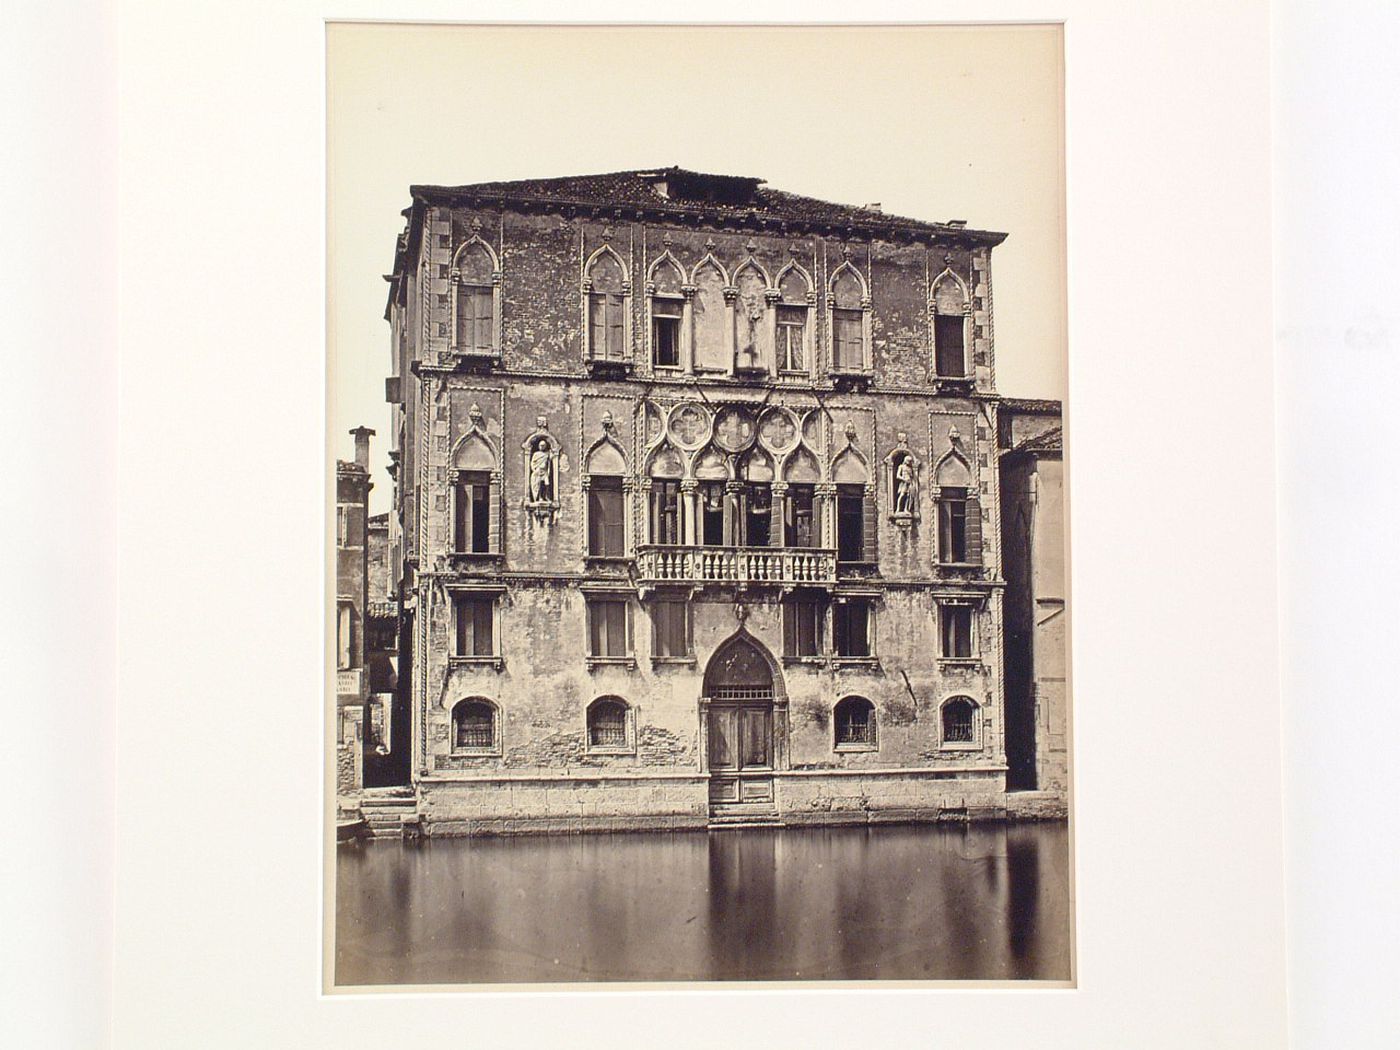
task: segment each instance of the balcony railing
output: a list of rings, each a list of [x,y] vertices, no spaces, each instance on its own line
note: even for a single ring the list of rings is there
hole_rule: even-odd
[[[721,583],[769,583],[793,585],[826,585],[834,583],[836,578],[836,550],[821,548],[784,548],[685,546],[656,545],[640,547],[637,556],[638,579],[646,582]]]

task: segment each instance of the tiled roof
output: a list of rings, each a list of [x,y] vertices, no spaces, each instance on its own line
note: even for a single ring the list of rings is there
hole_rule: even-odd
[[[999,400],[1003,410],[1021,414],[1050,415],[1060,416],[1063,411],[1063,403],[1058,400],[1003,397]]]
[[[702,214],[749,218],[802,225],[855,226],[870,232],[901,230],[920,233],[952,235],[984,243],[999,244],[1006,234],[968,229],[960,224],[933,222],[887,214],[871,208],[835,203],[770,188],[759,178],[699,173],[676,167],[669,167],[551,178],[478,183],[458,186],[415,185],[410,188],[415,200],[441,204],[472,198],[518,202],[527,201],[549,206],[616,207],[643,209],[652,213]]]
[[[1044,432],[1026,439],[1008,451],[1012,453],[1027,452],[1047,453],[1052,452],[1062,452],[1063,446],[1062,427],[1056,426]]]

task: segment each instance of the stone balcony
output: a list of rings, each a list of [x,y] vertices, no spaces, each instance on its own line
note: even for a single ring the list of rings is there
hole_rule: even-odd
[[[636,563],[638,581],[646,586],[664,583],[724,583],[742,585],[831,586],[836,582],[836,550],[823,548],[792,548],[649,545],[638,548]]]

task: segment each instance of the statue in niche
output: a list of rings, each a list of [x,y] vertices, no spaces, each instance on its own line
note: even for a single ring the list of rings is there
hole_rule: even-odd
[[[529,458],[529,497],[531,502],[538,503],[553,501],[552,457],[549,440],[542,436],[535,439],[534,446]]]
[[[906,454],[898,457],[894,468],[894,513],[904,515],[913,515],[915,499],[915,471],[910,457]]]

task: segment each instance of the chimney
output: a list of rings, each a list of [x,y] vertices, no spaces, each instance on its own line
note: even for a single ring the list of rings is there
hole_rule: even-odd
[[[369,466],[369,439],[376,434],[373,429],[361,426],[348,431],[354,437],[354,463],[367,471]]]
[[[864,210],[876,213],[883,213],[882,202],[874,202],[862,205],[863,210]]]
[[[950,227],[962,228],[967,226],[967,219],[954,218],[956,219],[950,219],[944,224]]]

